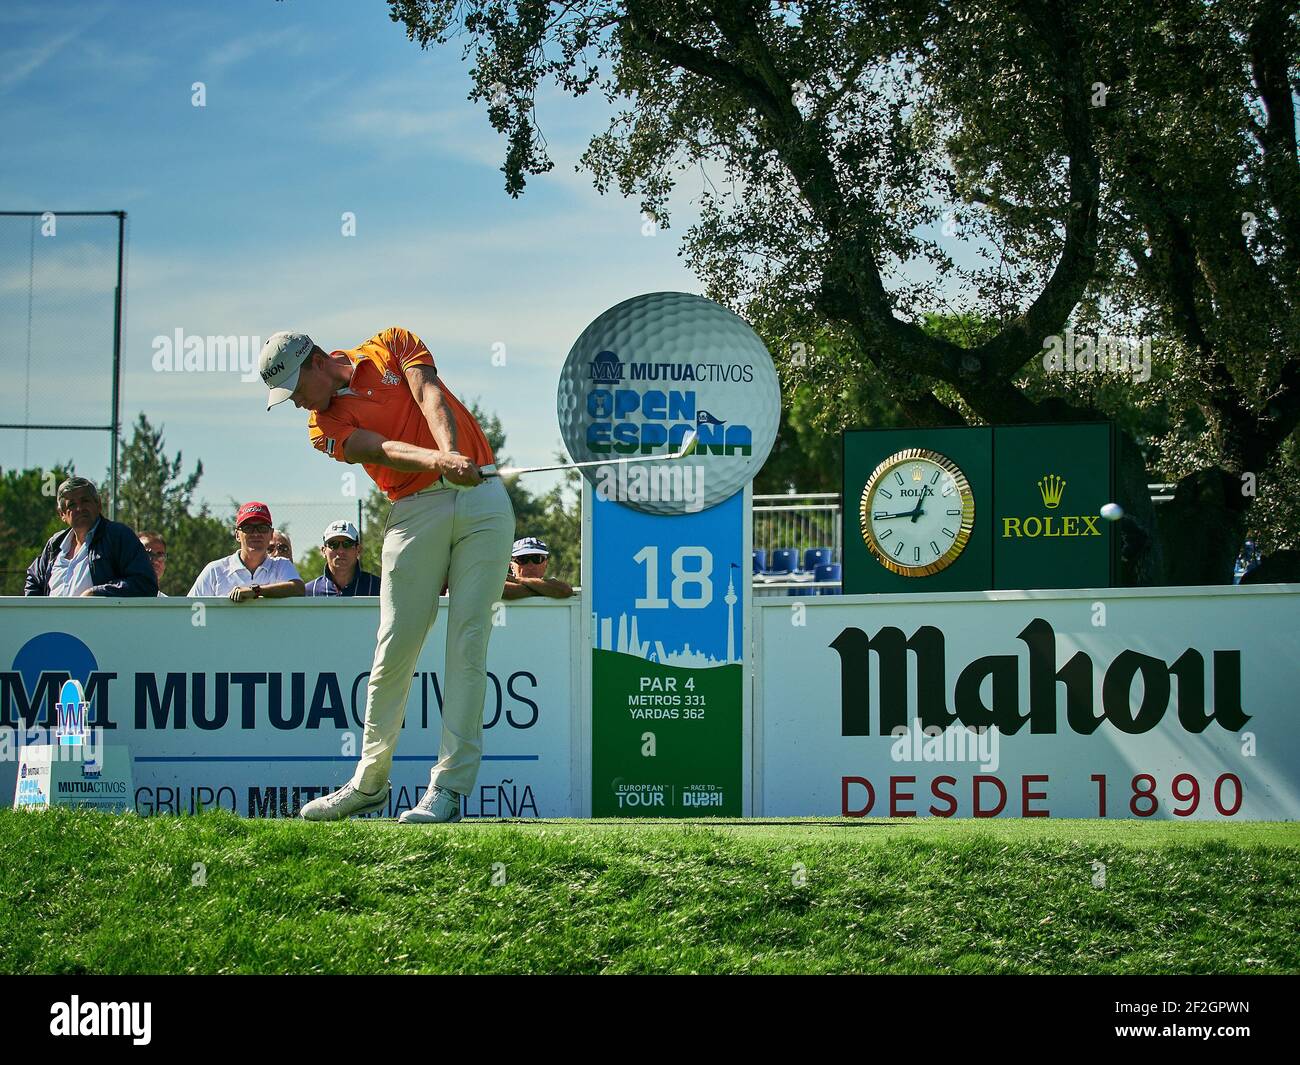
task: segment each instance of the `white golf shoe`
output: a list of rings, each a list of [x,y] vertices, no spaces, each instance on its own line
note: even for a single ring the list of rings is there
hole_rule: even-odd
[[[454,792],[435,786],[430,786],[416,806],[402,813],[398,819],[400,823],[454,823],[462,820],[461,803],[461,796]]]
[[[375,812],[387,808],[392,785],[386,784],[382,791],[376,794],[370,794],[358,791],[350,781],[337,790],[313,800],[301,808],[300,817],[310,821],[333,821]]]

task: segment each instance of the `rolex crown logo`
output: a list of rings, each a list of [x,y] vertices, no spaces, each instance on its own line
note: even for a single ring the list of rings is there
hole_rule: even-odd
[[[1049,474],[1038,481],[1038,487],[1044,504],[1047,509],[1054,509],[1058,507],[1061,501],[1066,483],[1062,478],[1054,474]]]
[[[923,477],[922,467],[918,464],[914,464],[911,473],[912,480],[915,482],[920,482]]]

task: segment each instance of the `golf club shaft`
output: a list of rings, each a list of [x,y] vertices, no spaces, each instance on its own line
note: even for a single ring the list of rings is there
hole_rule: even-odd
[[[611,465],[622,465],[640,462],[678,460],[695,452],[698,442],[698,434],[696,430],[691,430],[682,437],[678,451],[665,455],[646,455],[535,467],[519,468],[507,467],[487,475],[514,476],[539,472],[564,471]]]
[[[548,466],[523,468],[505,467],[484,476],[515,476],[540,472],[563,471],[608,465],[627,464],[639,462],[675,460],[682,457],[680,451],[665,455],[652,455],[589,461]]]

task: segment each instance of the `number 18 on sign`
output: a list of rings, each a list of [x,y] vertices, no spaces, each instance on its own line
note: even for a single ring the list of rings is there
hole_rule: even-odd
[[[591,516],[593,816],[740,816],[742,812],[745,617],[750,566],[743,564],[747,488],[707,511],[672,516],[649,514],[609,501],[587,489]]]

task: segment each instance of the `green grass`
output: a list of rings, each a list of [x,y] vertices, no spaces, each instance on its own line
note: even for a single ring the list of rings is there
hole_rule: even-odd
[[[0,970],[7,973],[272,972],[721,972],[1196,973],[1300,971],[1300,825],[1075,821],[582,822],[481,823],[417,827],[373,821],[329,825],[245,820],[229,814],[143,818],[54,809],[40,814],[0,811]],[[1107,863],[1105,889],[1092,887],[1094,860]]]

